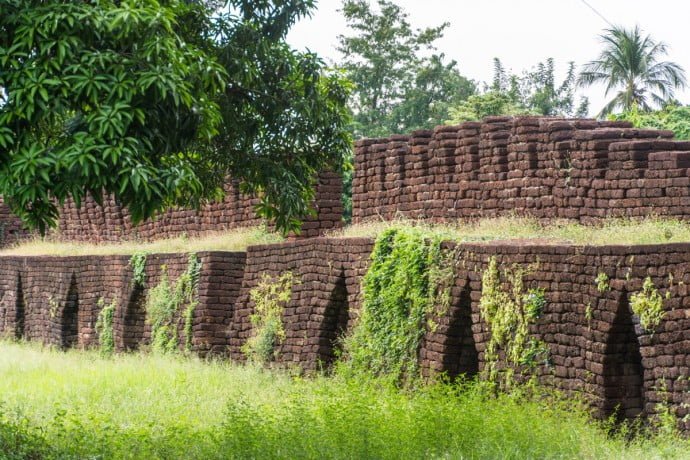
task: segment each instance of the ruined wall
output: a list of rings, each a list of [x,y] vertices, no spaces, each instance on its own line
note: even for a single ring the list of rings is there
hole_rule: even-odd
[[[131,218],[127,210],[118,204],[113,197],[106,197],[102,207],[91,198],[86,199],[79,209],[71,199],[60,208],[60,216],[54,236],[62,240],[90,242],[118,242],[124,240],[149,240],[175,237],[184,234],[191,236],[234,228],[261,225],[264,221],[255,215],[254,207],[260,200],[241,194],[237,182],[231,180],[226,187],[226,195],[222,202],[210,203],[199,210],[183,209],[173,209],[165,212],[152,219],[137,225],[132,225]],[[317,214],[304,220],[300,237],[313,237],[322,235],[324,231],[342,227],[342,181],[339,175],[331,172],[321,174],[318,181],[314,206]],[[0,203],[0,241],[7,244],[26,238],[30,234],[22,229],[21,222],[9,212],[8,207]]]
[[[291,300],[284,310],[283,316],[286,338],[279,348],[277,361],[284,365],[296,364],[311,370],[327,365],[333,361],[335,351],[339,345],[338,341],[352,325],[354,311],[361,301],[360,284],[366,270],[374,241],[365,238],[355,239],[316,238],[307,240],[273,245],[261,245],[248,248],[246,268],[238,301],[235,309],[230,332],[230,357],[241,362],[245,357],[240,349],[253,332],[250,317],[254,310],[254,304],[250,298],[249,292],[257,286],[263,273],[275,277],[288,271],[292,272],[295,278]]]
[[[490,327],[482,320],[479,309],[482,287],[481,277],[491,257],[496,257],[501,270],[519,267],[526,269],[525,288],[544,288],[546,304],[543,314],[530,328],[532,337],[545,343],[549,351],[549,363],[537,368],[542,383],[584,396],[603,417],[616,411],[622,418],[655,413],[658,402],[668,402],[680,418],[687,414],[690,396],[690,297],[687,286],[690,282],[690,244],[592,247],[502,244],[457,244],[457,270],[450,311],[439,319],[436,330],[425,333],[419,354],[422,372],[475,375],[486,365],[484,352],[490,337]],[[248,292],[257,285],[263,272],[275,276],[291,270],[302,283],[294,285],[291,301],[284,311],[283,321],[287,339],[279,346],[277,362],[286,365],[296,364],[309,370],[328,365],[338,344],[337,337],[354,325],[362,299],[360,285],[367,268],[373,241],[365,239],[321,239],[249,248],[245,274],[230,329],[230,356],[236,360],[245,360],[240,348],[252,334],[250,319],[254,307]],[[640,290],[648,275],[664,297],[665,318],[653,333],[643,330],[630,307],[630,296]],[[600,292],[595,281],[600,272],[609,276],[608,288]],[[448,243],[447,248],[455,248],[456,244]]]
[[[389,220],[397,216],[438,221],[517,214],[545,218],[565,218],[591,222],[606,217],[631,217],[657,215],[685,218],[690,215],[690,142],[673,141],[671,131],[633,129],[629,123],[574,119],[570,120],[539,117],[490,117],[481,122],[467,122],[457,126],[440,126],[432,131],[417,131],[408,136],[397,135],[381,139],[365,139],[356,143],[353,189],[353,222],[360,222],[369,219]]]
[[[542,383],[584,396],[602,416],[617,412],[623,417],[655,413],[658,402],[667,402],[680,418],[688,414],[690,394],[690,244],[590,247],[504,243],[445,244],[447,249],[455,249],[456,267],[451,306],[448,313],[437,319],[438,327],[424,335],[419,353],[422,372],[475,375],[486,366],[485,352],[491,331],[480,315],[481,277],[491,257],[496,257],[500,270],[523,267],[525,288],[543,288],[546,302],[542,316],[529,328],[533,338],[543,341],[549,350],[547,363],[537,367]],[[312,369],[327,368],[333,361],[342,336],[354,326],[362,301],[361,282],[370,262],[373,240],[365,238],[318,238],[250,247],[246,253],[206,252],[197,254],[202,266],[193,325],[193,350],[202,355],[211,353],[245,361],[241,348],[253,332],[250,317],[255,309],[249,295],[264,273],[277,276],[291,270],[297,281],[282,316],[286,337],[277,349],[277,364]],[[66,347],[90,348],[98,344],[94,326],[100,307],[97,299],[118,300],[114,326],[117,350],[134,350],[148,344],[151,330],[145,319],[144,303],[148,293],[161,279],[163,264],[172,282],[186,269],[188,258],[184,253],[147,256],[145,286],[134,286],[128,256],[54,257],[0,257],[0,331],[6,335]],[[653,333],[642,329],[630,306],[630,296],[641,290],[644,279],[649,276],[664,299],[665,316]],[[605,289],[599,290],[595,281],[600,272],[610,278]]]
[[[473,336],[480,370],[485,364],[484,351],[490,336],[489,328],[480,317],[481,276],[491,257],[495,257],[503,269],[519,266],[528,269],[524,278],[526,287],[543,288],[547,302],[542,316],[530,327],[533,337],[544,342],[549,348],[549,365],[539,367],[542,382],[558,388],[583,395],[603,415],[610,415],[617,407],[621,416],[631,417],[641,413],[655,414],[657,402],[668,401],[680,417],[686,416],[690,396],[690,298],[687,287],[690,280],[690,244],[642,246],[591,247],[494,244],[464,244],[458,247],[459,264],[452,304],[459,307],[458,311],[471,311]],[[640,291],[647,275],[651,278],[664,300],[665,317],[653,333],[642,329],[630,306],[630,295]],[[608,288],[600,291],[595,280],[601,272],[609,277]],[[439,331],[447,346],[453,345],[453,339]],[[438,362],[444,351],[431,366],[436,370],[445,370]],[[657,390],[666,387],[666,393]]]
[[[149,290],[160,282],[164,271],[172,283],[187,268],[188,254],[155,254],[147,256],[145,270],[146,276],[144,286],[133,282],[129,256],[29,257],[1,257],[0,262],[0,331],[3,335],[20,339],[33,340],[63,348],[88,348],[98,346],[98,341],[95,326],[101,308],[115,300],[117,306],[113,324],[116,351],[136,350],[150,343],[151,326],[146,322],[145,301]],[[202,252],[197,254],[202,266],[197,297],[199,303],[194,312],[192,349],[202,355],[209,353],[224,353],[228,343],[227,334],[231,310],[239,291],[245,260],[245,253]],[[182,322],[178,321],[178,335],[182,337]]]

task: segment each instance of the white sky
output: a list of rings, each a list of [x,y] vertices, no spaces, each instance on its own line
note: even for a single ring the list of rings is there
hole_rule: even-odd
[[[437,49],[457,61],[460,72],[467,77],[479,81],[490,81],[493,73],[492,58],[499,57],[506,68],[518,74],[551,56],[555,59],[559,78],[564,74],[567,61],[574,61],[579,65],[596,58],[601,48],[598,36],[609,25],[579,0],[393,0],[408,13],[411,24],[419,28],[438,25],[445,21],[451,22],[442,39],[437,42]],[[586,0],[613,24],[631,27],[637,24],[657,41],[664,41],[669,47],[668,59],[681,64],[690,80],[690,0]],[[317,53],[328,61],[337,61],[339,57],[336,48],[338,34],[349,34],[340,12],[341,0],[317,0],[317,9],[312,18],[300,21],[289,34],[288,41],[299,49],[307,48]],[[606,102],[603,88],[594,87],[580,92],[590,98],[590,114],[596,114]],[[690,89],[675,94],[682,103],[690,104]]]

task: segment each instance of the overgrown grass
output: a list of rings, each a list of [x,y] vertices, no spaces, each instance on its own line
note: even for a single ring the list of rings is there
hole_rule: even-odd
[[[651,244],[682,242],[690,242],[690,222],[669,218],[624,219],[607,219],[596,225],[586,225],[565,220],[554,220],[544,223],[534,218],[514,217],[501,217],[503,218],[482,219],[467,223],[430,224],[425,222],[406,219],[398,219],[391,221],[375,221],[349,226],[342,230],[332,232],[329,236],[352,237],[374,237],[387,229],[405,226],[419,227],[430,235],[437,235],[444,239],[469,242],[496,241],[517,239],[528,240],[543,244],[616,245]]]
[[[49,255],[62,256],[128,254],[141,253],[187,253],[203,251],[242,251],[251,245],[273,243],[284,241],[279,234],[267,231],[264,227],[251,227],[234,229],[221,232],[217,232],[198,237],[188,237],[182,236],[175,238],[156,240],[151,242],[135,241],[125,241],[117,243],[107,243],[99,244],[89,243],[67,242],[46,238],[37,238],[0,250],[0,255],[17,255],[22,256]]]
[[[564,220],[553,220],[546,224],[531,218],[505,217],[490,219],[482,219],[467,223],[430,224],[425,222],[406,219],[398,219],[386,222],[378,221],[352,225],[340,230],[330,232],[327,236],[340,237],[375,237],[387,229],[403,227],[418,227],[431,237],[437,236],[447,240],[474,242],[521,239],[543,244],[560,244],[564,243],[588,245],[630,244],[652,244],[682,242],[690,242],[690,223],[670,218],[620,219],[608,219],[597,225],[585,225]],[[244,251],[249,245],[276,243],[285,240],[278,234],[261,227],[235,229],[197,237],[180,237],[149,242],[129,241],[102,244],[67,242],[46,238],[37,238],[0,250],[0,255],[34,256],[39,255],[68,256],[73,255],[100,255],[146,253],[174,253],[208,251]]]
[[[0,458],[138,458],[146,459],[307,458],[510,458],[569,458],[610,459],[687,458],[689,443],[669,435],[625,441],[622,436],[608,436],[600,424],[593,423],[583,411],[563,400],[502,395],[492,399],[475,383],[453,385],[435,384],[404,392],[375,380],[347,380],[336,377],[298,378],[282,372],[167,356],[121,355],[108,359],[95,352],[60,352],[23,344],[0,343]]]

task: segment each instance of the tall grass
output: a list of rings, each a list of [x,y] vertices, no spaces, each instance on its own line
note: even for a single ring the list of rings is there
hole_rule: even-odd
[[[420,227],[431,235],[438,235],[445,239],[466,242],[499,241],[520,239],[542,244],[610,245],[656,244],[665,243],[690,242],[690,223],[676,219],[651,217],[640,219],[606,219],[597,224],[587,225],[571,221],[554,219],[544,222],[537,219],[524,217],[503,217],[497,218],[481,219],[469,222],[460,222],[440,224],[431,224],[426,222],[400,218],[390,221],[372,221],[354,225],[329,233],[332,237],[374,237],[389,228],[404,226]]]
[[[429,385],[411,390],[400,390],[375,380],[348,380],[343,378],[319,376],[307,379],[284,372],[234,365],[229,363],[144,355],[120,355],[109,359],[92,352],[60,352],[24,344],[0,343],[0,458],[127,458],[158,459],[297,458],[437,458],[482,459],[571,458],[610,459],[686,458],[690,444],[670,435],[625,441],[622,436],[608,436],[601,425],[592,421],[577,405],[555,398],[528,398],[512,395],[490,397],[475,383]]]
[[[602,220],[598,225],[585,225],[565,220],[551,220],[548,224],[532,218],[516,217],[497,218],[441,224],[434,224],[402,218],[391,221],[373,221],[349,226],[329,233],[332,237],[374,237],[390,227],[419,227],[430,235],[437,235],[445,239],[468,242],[499,241],[521,239],[543,244],[559,244],[563,243],[584,245],[637,244],[652,244],[682,242],[690,242],[690,223],[671,218],[617,219]],[[66,256],[71,255],[93,255],[132,254],[137,252],[164,253],[210,251],[243,251],[251,245],[283,242],[282,237],[261,227],[250,227],[211,233],[197,237],[180,237],[150,241],[125,241],[118,243],[90,243],[68,242],[47,238],[35,238],[0,250],[0,255],[30,256],[41,255]]]
[[[132,254],[137,252],[158,253],[179,253],[205,251],[243,251],[250,245],[274,243],[284,241],[281,236],[262,227],[248,227],[210,233],[196,237],[181,236],[174,238],[156,240],[148,242],[144,241],[124,241],[116,243],[91,243],[62,241],[54,239],[37,237],[0,250],[0,255],[32,256],[39,255],[69,256],[82,255],[93,255]]]

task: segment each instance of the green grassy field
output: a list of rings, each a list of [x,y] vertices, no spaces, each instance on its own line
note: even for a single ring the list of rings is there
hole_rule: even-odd
[[[475,382],[462,385],[436,384],[404,391],[376,382],[321,376],[305,379],[285,372],[170,356],[124,355],[105,358],[94,352],[60,352],[31,345],[0,342],[0,457],[19,459],[68,458],[204,459],[249,458],[429,458],[488,459],[564,458],[615,459],[686,458],[690,444],[669,433],[639,437],[626,442],[624,435],[608,436],[602,424],[593,422],[576,404],[562,400],[511,396],[488,397]]]

